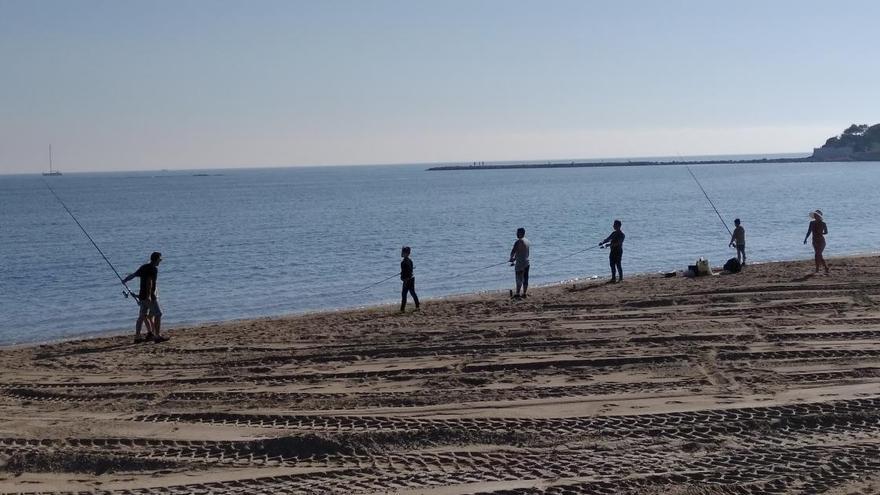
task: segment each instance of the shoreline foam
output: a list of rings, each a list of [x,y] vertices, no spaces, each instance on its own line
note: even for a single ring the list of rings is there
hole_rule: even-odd
[[[224,324],[245,324],[268,320],[279,320],[284,321],[297,318],[357,311],[370,311],[383,309],[394,310],[398,303],[391,301],[385,303],[380,303],[349,307],[319,309],[308,311],[257,316],[222,320],[206,320],[189,323],[170,323],[163,326],[164,331],[179,331],[207,326],[214,326]],[[107,338],[121,337],[133,335],[133,328],[121,329],[90,331],[62,338],[9,343],[0,343],[0,349],[47,345]],[[419,298],[426,303],[440,302],[452,299],[466,299],[493,294],[503,295],[509,288],[498,288],[474,292],[456,293],[437,296]],[[561,287],[571,284],[592,283],[603,284],[606,279],[599,275],[593,275],[588,277],[568,279],[555,282],[531,285],[530,291]],[[880,251],[872,251],[847,254],[825,258],[832,263],[836,260],[875,256],[880,255]],[[810,258],[791,260],[750,261],[749,266],[757,266],[780,263],[810,262]],[[628,281],[648,277],[656,277],[665,272],[637,272],[627,276]],[[716,273],[721,271],[721,265],[711,267]],[[132,317],[132,327],[136,318]],[[669,271],[682,271],[678,269]]]

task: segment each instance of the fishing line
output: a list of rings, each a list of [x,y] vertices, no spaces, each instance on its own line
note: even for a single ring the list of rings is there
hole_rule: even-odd
[[[584,252],[601,247],[600,245],[595,245],[579,250],[564,256],[548,261],[544,263],[545,265],[567,259]]]
[[[47,182],[43,180],[44,183],[53,195],[56,198],[93,245],[101,255],[104,260],[113,271],[128,293],[133,296],[136,303],[137,303],[137,298],[133,292],[129,288],[123,280],[123,279],[107,257],[82,225],[63,201]]]
[[[503,262],[496,263],[482,267],[463,272],[445,277],[440,277],[441,280],[446,279],[458,278],[459,277],[491,268],[510,262],[508,261],[501,261]],[[401,274],[399,272],[396,274],[388,277],[384,279],[358,290],[353,292],[361,292],[381,284]]]
[[[458,278],[462,276],[499,266],[509,262],[508,260],[477,268],[445,277],[441,277],[444,279]],[[569,254],[560,258],[555,259],[548,262],[546,264],[557,262],[587,251],[601,247],[602,246],[594,245]],[[358,290],[353,292],[362,292],[381,284],[399,275],[400,271],[398,273]]]
[[[400,275],[400,272],[397,273],[377,282],[355,291],[353,292],[360,292],[365,291],[371,288],[381,284],[391,279]]]
[[[685,166],[687,170],[695,181],[714,210],[716,214],[721,221],[728,233],[728,234],[732,235],[731,231],[716,207],[697,178],[694,174],[689,166]]]
[[[445,277],[441,277],[444,279],[458,278],[462,276],[499,266],[509,262],[508,260],[477,268]],[[574,256],[581,253],[598,248],[601,246],[595,245],[587,248],[576,251],[560,258],[554,259],[544,264],[547,264],[557,262]],[[373,284],[369,285],[354,292],[361,292],[376,286],[398,275],[399,275],[399,271],[398,273]]]
[[[473,273],[491,268],[510,262],[508,261],[503,261],[498,263],[497,263],[478,268],[449,276],[448,278],[456,278]]]

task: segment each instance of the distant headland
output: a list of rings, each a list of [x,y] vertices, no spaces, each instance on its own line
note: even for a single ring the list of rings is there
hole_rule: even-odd
[[[841,135],[829,138],[822,147],[814,149],[811,161],[880,161],[880,123],[870,126],[863,124],[854,124],[843,131]]]
[[[880,161],[880,123],[870,126],[863,124],[853,124],[840,135],[829,138],[822,147],[814,149],[813,154],[809,156],[788,158],[767,158],[736,160],[686,160],[656,161],[649,160],[627,161],[594,161],[584,162],[572,161],[568,162],[550,161],[543,163],[505,163],[505,164],[478,162],[468,165],[453,165],[430,167],[428,171],[475,170],[553,168],[581,168],[604,167],[709,164],[747,164],[857,161]]]

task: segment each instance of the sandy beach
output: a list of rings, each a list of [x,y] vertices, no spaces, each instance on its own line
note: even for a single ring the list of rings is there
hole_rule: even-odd
[[[392,307],[208,325],[171,331],[169,343],[135,344],[126,336],[0,349],[0,488],[1,492],[198,493],[419,493],[432,494],[791,493],[880,494],[880,256],[831,259],[831,275],[812,275],[812,260],[748,266],[742,274],[689,279],[642,275],[612,285],[594,281],[537,289],[526,300],[512,301],[498,292],[425,302],[421,312],[397,315]]]

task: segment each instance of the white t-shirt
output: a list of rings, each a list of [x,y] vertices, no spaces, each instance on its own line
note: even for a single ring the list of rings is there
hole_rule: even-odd
[[[515,271],[521,271],[529,266],[530,243],[524,236],[522,239],[518,239],[514,246],[515,256]]]

